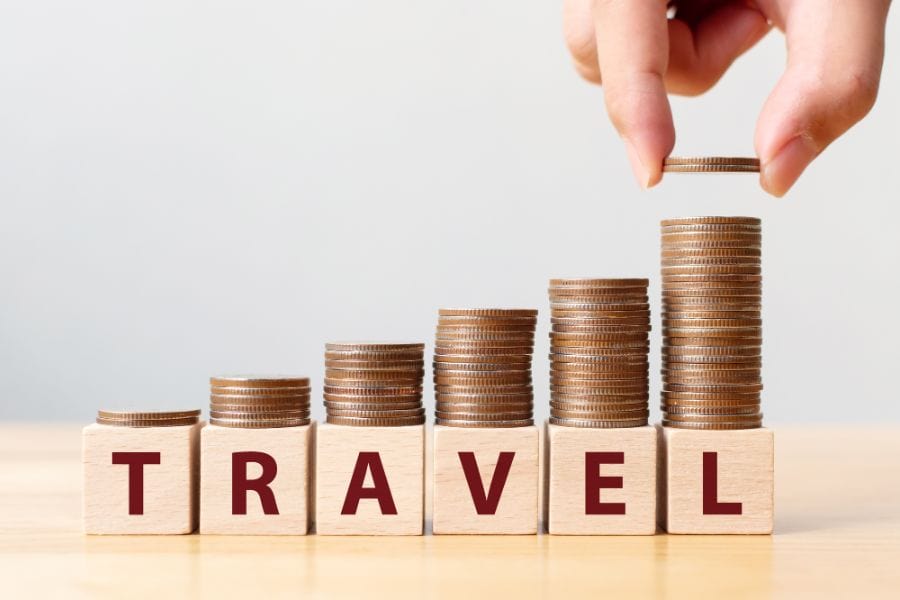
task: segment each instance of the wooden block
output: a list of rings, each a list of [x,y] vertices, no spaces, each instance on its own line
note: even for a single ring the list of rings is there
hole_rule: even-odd
[[[549,497],[547,518],[549,533],[557,535],[654,535],[657,528],[656,506],[657,502],[657,432],[653,426],[613,429],[597,429],[569,427],[547,424]]]
[[[324,423],[318,426],[316,432],[316,463],[315,508],[317,533],[324,535],[422,535],[424,514],[424,425],[391,427],[356,427]]]
[[[137,428],[92,424],[84,428],[82,453],[84,482],[83,502],[84,532],[90,534],[190,534],[197,526],[199,475],[199,433],[203,423],[187,426]]]
[[[538,522],[539,452],[539,429],[535,426],[511,428],[462,428],[437,425],[434,429],[433,512],[433,533],[438,534],[536,534]]]
[[[201,432],[201,493],[200,534],[301,535],[305,535],[309,529],[310,445],[313,425],[264,429],[244,429],[206,425]]]
[[[669,533],[700,534],[769,534],[773,531],[774,509],[774,435],[772,430],[766,428],[722,431],[680,429],[661,427],[664,451],[665,493],[665,509],[662,514],[664,526]]]

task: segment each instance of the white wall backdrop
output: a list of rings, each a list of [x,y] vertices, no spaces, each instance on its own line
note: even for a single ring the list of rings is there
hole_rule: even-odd
[[[896,8],[889,22],[888,53],[879,103],[868,119],[828,150],[784,200],[765,196],[753,176],[669,175],[657,189],[641,193],[633,182],[624,152],[602,109],[602,91],[581,82],[570,67],[562,40],[558,2],[428,0],[244,2],[3,0],[0,4],[0,419],[90,421],[97,407],[204,407],[209,375],[221,372],[290,372],[313,377],[315,416],[320,416],[323,342],[344,339],[422,340],[431,344],[438,306],[525,306],[542,308],[536,355],[537,416],[546,416],[548,324],[546,286],[551,276],[650,276],[658,316],[658,220],[698,214],[750,214],[764,218],[765,327],[764,410],[770,422],[900,420],[898,293],[900,289],[900,192],[896,149],[900,134],[900,24]],[[712,93],[697,99],[675,99],[678,154],[751,154],[756,115],[784,63],[783,38],[776,32],[740,61]],[[653,373],[658,372],[659,331],[655,331]],[[657,381],[650,404],[657,415]]]

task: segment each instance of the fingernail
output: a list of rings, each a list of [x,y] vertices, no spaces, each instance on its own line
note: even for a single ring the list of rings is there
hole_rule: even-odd
[[[808,165],[814,160],[818,153],[812,140],[807,137],[801,135],[794,138],[783,146],[781,150],[776,153],[774,157],[764,162],[761,172],[761,183],[764,189],[777,197],[781,197],[791,188]]]
[[[636,148],[630,140],[626,139],[624,141],[631,166],[636,180],[640,187],[645,190],[650,187],[650,174],[644,165]]]

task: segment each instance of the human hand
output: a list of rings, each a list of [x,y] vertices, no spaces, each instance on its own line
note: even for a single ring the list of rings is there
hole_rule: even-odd
[[[691,96],[701,94],[716,83],[736,58],[757,43],[773,26],[785,32],[788,52],[787,68],[764,105],[756,127],[755,148],[761,162],[760,183],[765,190],[778,197],[786,193],[803,171],[828,145],[866,115],[875,102],[883,63],[885,27],[890,0],[677,0],[675,18],[667,19],[667,0],[564,0],[564,28],[566,41],[579,73],[590,82],[603,83],[606,107],[612,121],[624,141],[638,183],[647,189],[661,180],[663,159],[673,150],[675,134],[667,92]]]

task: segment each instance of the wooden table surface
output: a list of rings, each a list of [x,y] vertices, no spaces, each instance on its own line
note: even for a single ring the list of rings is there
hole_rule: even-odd
[[[499,536],[349,537],[254,537],[176,536],[93,537],[80,533],[80,427],[69,425],[1,425],[0,430],[0,595],[4,598],[47,597],[262,597],[390,597],[516,598],[589,595],[684,597],[846,597],[853,598],[900,597],[900,427],[776,427],[776,533],[772,536],[688,536],[616,537]]]

